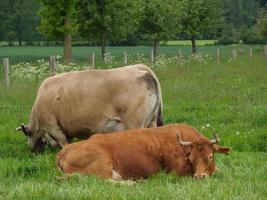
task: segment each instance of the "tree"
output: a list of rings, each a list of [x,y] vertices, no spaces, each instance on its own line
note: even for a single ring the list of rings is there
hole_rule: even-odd
[[[0,12],[0,39],[3,40],[5,36],[5,29],[7,21],[6,19],[7,19],[8,2],[7,0],[4,0],[0,1],[0,9],[1,7]]]
[[[157,56],[159,47],[160,45],[160,40],[164,39],[168,39],[169,37],[174,36],[177,29],[177,21],[174,19],[177,19],[179,13],[181,13],[177,9],[179,6],[179,1],[167,0],[147,0],[145,1],[144,14],[143,21],[141,29],[141,32],[145,34],[145,37],[152,39],[153,43],[153,50],[154,56]]]
[[[191,40],[192,44],[192,52],[194,55],[197,51],[196,46],[196,39],[199,35],[204,33],[207,32],[216,32],[217,26],[218,28],[222,21],[222,9],[219,3],[219,0],[181,0],[181,14],[179,20],[180,23],[182,27],[182,33],[184,34]]]
[[[221,35],[218,40],[219,44],[227,45],[232,44],[237,44],[239,42],[240,38],[239,32],[236,29],[233,24],[227,24],[227,22],[224,26],[223,31],[222,29]]]
[[[1,9],[0,10],[0,20],[1,18],[0,27],[1,32],[0,36],[2,39],[9,40],[11,44],[11,41],[17,40],[20,46],[22,45],[22,41],[29,40],[36,38],[38,34],[34,27],[39,23],[39,19],[36,13],[40,5],[33,0],[1,0],[0,5]]]
[[[240,28],[238,27],[246,26],[251,28],[256,22],[257,12],[260,8],[260,4],[259,0],[223,0],[224,15],[226,23],[233,24],[235,28]]]
[[[38,0],[42,3],[43,7],[40,9],[39,14],[40,15],[42,20],[39,29],[40,32],[49,38],[56,40],[63,41],[64,61],[65,64],[70,63],[72,58],[72,54],[71,49],[72,41],[71,34],[74,32],[75,28],[72,18],[74,12],[74,8],[75,0],[59,0],[55,1],[49,0]]]
[[[77,0],[76,7],[76,21],[78,26],[78,30],[80,34],[84,39],[91,40],[97,40],[101,47],[101,52],[103,60],[106,52],[106,47],[109,41],[120,41],[124,39],[128,34],[134,32],[138,28],[140,21],[141,15],[139,14],[142,9],[142,0]]]
[[[255,27],[255,28],[257,32],[263,40],[267,41],[267,9],[265,9],[267,8],[263,9],[259,12],[256,26]]]

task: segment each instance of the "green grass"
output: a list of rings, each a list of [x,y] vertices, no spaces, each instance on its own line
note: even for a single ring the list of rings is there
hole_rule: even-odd
[[[32,156],[27,154],[22,158],[5,158],[5,160],[0,162],[0,174],[1,178],[0,187],[0,198],[7,199],[18,199],[22,200],[41,199],[133,199],[217,199],[221,200],[230,199],[236,199],[265,200],[267,195],[266,188],[266,179],[267,161],[262,158],[266,157],[266,153],[241,153],[235,152],[226,157],[218,156],[217,161],[221,171],[210,178],[200,181],[193,180],[188,177],[178,177],[161,173],[150,178],[146,181],[141,182],[131,186],[116,184],[101,180],[94,177],[82,177],[77,175],[68,180],[62,181],[57,180],[56,176],[60,176],[55,167],[54,162],[54,153],[48,153],[38,156]]]
[[[161,41],[160,44],[163,45],[171,46],[176,45],[174,46],[181,45],[191,45],[191,41],[189,40],[172,40],[170,41]],[[216,43],[216,40],[196,40],[197,47],[198,46],[213,45]]]
[[[34,155],[29,152],[25,136],[15,132],[14,128],[22,122],[27,123],[30,112],[40,81],[29,82],[11,79],[12,84],[9,90],[5,89],[0,78],[0,199],[144,199],[266,199],[267,195],[267,99],[267,58],[262,56],[262,51],[254,55],[253,61],[249,61],[247,54],[242,54],[235,62],[228,58],[222,59],[221,64],[217,64],[215,59],[209,60],[205,63],[200,64],[193,60],[179,67],[174,63],[165,64],[165,60],[160,60],[161,67],[153,67],[161,82],[164,104],[164,123],[187,123],[197,128],[206,136],[211,136],[215,130],[221,138],[221,144],[232,147],[234,151],[228,156],[216,155],[216,163],[220,169],[219,173],[203,181],[196,181],[189,177],[178,177],[161,173],[152,177],[146,181],[130,186],[115,184],[92,177],[86,177],[76,176],[68,180],[62,181],[57,180],[56,176],[62,176],[55,166],[55,156],[59,149],[47,149],[43,155]],[[13,51],[13,56],[17,56],[17,60],[22,59]],[[166,52],[172,51],[172,47],[166,48]],[[210,47],[203,47],[204,51],[209,51]],[[133,53],[136,49],[128,48]],[[20,53],[24,55],[28,53],[26,51]],[[113,66],[120,66],[119,62]],[[29,53],[34,51],[28,48]],[[83,48],[76,50],[82,52]],[[48,49],[41,53],[47,53]]]
[[[16,63],[24,61],[28,62],[43,58],[49,61],[49,56],[54,55],[63,55],[63,51],[62,47],[0,47],[0,59],[6,57],[10,58],[10,63]],[[212,45],[210,46],[199,46],[197,50],[203,54],[208,54],[214,57],[217,53],[217,48],[220,48],[222,58],[227,58],[231,57],[233,49],[237,49],[239,55],[244,55],[248,56],[249,52],[249,48],[252,48],[254,52],[263,52],[263,47],[262,45],[222,46],[216,46]],[[126,50],[128,55],[132,55],[137,53],[141,53],[148,57],[150,56],[151,52],[151,47],[147,46],[138,46],[134,47],[108,47],[107,50],[109,52],[122,62],[123,55]],[[101,63],[101,56],[99,47],[73,47],[72,49],[74,62],[88,62],[90,54],[95,51],[96,57],[96,64]],[[159,52],[160,54],[164,54],[169,56],[173,56],[177,55],[180,49],[184,55],[187,56],[191,54],[191,46],[184,46],[186,45],[177,46],[161,46]]]

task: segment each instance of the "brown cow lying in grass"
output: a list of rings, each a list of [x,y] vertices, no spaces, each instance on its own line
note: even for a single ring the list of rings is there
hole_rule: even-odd
[[[94,175],[106,179],[120,180],[131,179],[141,179],[146,178],[153,174],[157,173],[162,169],[169,173],[173,172],[180,176],[190,175],[197,179],[212,175],[215,169],[214,153],[221,153],[228,154],[232,149],[228,147],[222,147],[216,144],[220,139],[216,136],[210,140],[205,137],[191,126],[183,124],[174,124],[156,128],[148,128],[125,131],[108,134],[101,134],[93,135],[90,139],[65,146],[58,154],[56,158],[57,164],[60,170],[68,174],[71,174],[76,172],[85,175]]]

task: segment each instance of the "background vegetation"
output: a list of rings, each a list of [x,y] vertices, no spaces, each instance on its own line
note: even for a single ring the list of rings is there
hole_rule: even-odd
[[[170,1],[162,0],[104,0],[99,1],[93,0],[61,0],[57,1],[37,0],[2,0],[0,3],[0,41],[6,41],[1,44],[10,46],[15,45],[63,45],[64,49],[64,63],[70,63],[72,56],[71,48],[72,44],[81,45],[100,46],[103,60],[107,46],[114,46],[152,45],[155,57],[158,53],[160,44],[166,44],[159,41],[178,40],[186,39],[191,41],[192,48],[192,52],[196,54],[197,50],[195,41],[199,39],[215,39],[218,44],[253,44],[266,43],[267,17],[266,4],[266,0],[174,0]]]
[[[11,64],[13,64],[24,61],[25,62],[32,62],[38,59],[44,59],[47,61],[49,60],[49,56],[54,55],[63,55],[63,49],[60,47],[0,47],[0,58],[9,57]],[[198,49],[202,55],[206,55],[206,54],[215,58],[217,54],[217,48],[220,48],[221,59],[226,60],[232,57],[232,50],[236,49],[238,51],[238,55],[244,55],[245,57],[249,55],[249,49],[251,48],[254,53],[259,53],[263,54],[263,45],[244,45],[222,46],[217,46],[211,45],[205,46],[203,41],[201,39]],[[123,55],[126,50],[128,56],[132,56],[136,54],[142,54],[148,60],[151,54],[151,47],[147,46],[136,46],[132,47],[128,46],[111,46],[107,48],[106,56],[111,55],[118,64],[119,65],[123,65]],[[101,56],[101,52],[100,48],[96,47],[85,47],[87,46],[79,47],[72,47],[73,59],[72,59],[74,63],[91,63],[91,54],[94,52],[96,55],[96,65],[102,66],[111,63],[106,63],[102,60]],[[167,57],[176,56],[179,54],[179,50],[181,50],[183,55],[187,57],[187,56],[191,55],[191,47],[187,45],[171,45],[169,46],[161,46],[159,50],[159,57],[164,55]],[[179,43],[190,43],[190,41],[175,41],[176,44]]]

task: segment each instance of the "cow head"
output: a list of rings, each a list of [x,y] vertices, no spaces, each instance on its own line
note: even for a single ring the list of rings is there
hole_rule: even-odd
[[[27,126],[23,124],[20,124],[22,125],[15,129],[18,131],[22,131],[27,138],[28,140],[28,144],[32,152],[38,153],[43,151],[46,145],[46,140],[40,135],[38,131],[33,131]]]
[[[216,165],[215,167],[214,153],[219,153],[228,154],[231,150],[231,148],[227,147],[223,147],[216,144],[219,143],[219,139],[216,133],[211,140],[205,139],[207,138],[202,138],[192,142],[184,141],[181,140],[180,133],[178,133],[177,136],[178,141],[181,146],[185,149],[185,154],[188,159],[192,165],[193,167],[193,174],[194,178],[199,179],[201,179],[211,175],[217,170]]]

